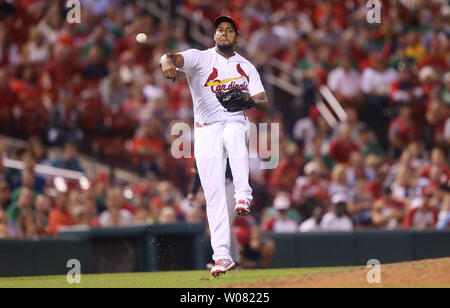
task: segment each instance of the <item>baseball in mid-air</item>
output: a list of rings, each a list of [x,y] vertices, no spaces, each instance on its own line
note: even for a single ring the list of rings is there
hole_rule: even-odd
[[[141,44],[146,42],[147,38],[147,35],[144,33],[140,33],[136,36],[136,40],[139,44],[140,42]]]

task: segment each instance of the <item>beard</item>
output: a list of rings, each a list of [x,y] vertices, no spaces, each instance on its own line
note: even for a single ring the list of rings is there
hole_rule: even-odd
[[[224,52],[228,52],[232,50],[233,50],[234,44],[225,45],[221,45],[217,44],[217,48],[221,51]]]

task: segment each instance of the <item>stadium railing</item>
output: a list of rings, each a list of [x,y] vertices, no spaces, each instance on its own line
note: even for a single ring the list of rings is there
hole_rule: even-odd
[[[120,168],[114,168],[84,154],[78,154],[79,160],[85,171],[84,174],[79,172],[72,171],[39,164],[36,166],[35,171],[40,174],[54,177],[58,176],[66,179],[77,180],[81,178],[93,179],[98,174],[102,173],[111,175],[116,179],[134,184],[140,182],[140,177],[136,173]],[[9,158],[3,160],[5,167],[23,170],[23,163],[17,159],[19,157],[19,153],[27,148],[28,144],[26,141],[6,136],[0,135],[0,143],[6,145],[6,147]],[[56,147],[50,147],[47,151],[47,156],[50,161],[55,158],[61,155],[62,151]]]

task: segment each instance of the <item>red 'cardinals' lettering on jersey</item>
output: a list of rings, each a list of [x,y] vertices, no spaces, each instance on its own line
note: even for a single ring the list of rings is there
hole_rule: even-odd
[[[236,88],[242,91],[248,91],[248,87],[249,77],[241,67],[240,64],[236,64],[236,71],[242,76],[230,78],[224,80],[220,80],[216,79],[218,76],[218,72],[216,68],[213,68],[213,72],[209,76],[207,80],[204,85],[204,87],[211,87],[211,91],[214,93],[219,93],[231,90],[231,89]],[[234,81],[242,78],[247,78],[247,83],[239,84]],[[230,83],[227,85],[225,84]]]
[[[228,85],[217,85],[216,87],[212,86],[211,89],[213,93],[220,93],[228,91],[234,89],[232,88],[236,88],[242,91],[248,91],[248,87],[247,84],[237,84],[233,81]]]

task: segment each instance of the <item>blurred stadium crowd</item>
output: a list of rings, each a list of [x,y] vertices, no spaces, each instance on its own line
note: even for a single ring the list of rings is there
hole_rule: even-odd
[[[241,50],[261,71],[271,56],[302,72],[301,104],[274,99],[269,113],[247,112],[253,123],[281,123],[280,161],[275,170],[259,169],[260,159],[251,159],[251,184],[254,190],[253,218],[238,218],[236,225],[240,241],[247,245],[249,230],[256,224],[261,231],[283,232],[334,231],[362,228],[446,228],[450,223],[450,171],[448,162],[450,138],[450,17],[448,1],[384,1],[381,24],[369,25],[366,20],[366,1],[275,1],[264,0],[215,2],[198,0],[175,1],[189,12],[200,12],[209,20],[223,12],[232,15],[240,22]],[[4,167],[0,159],[0,238],[17,238],[56,235],[61,226],[113,226],[145,223],[206,222],[205,203],[202,192],[189,196],[190,172],[194,159],[174,159],[170,153],[171,142],[176,138],[169,133],[173,124],[180,121],[193,125],[192,101],[184,76],[176,84],[166,80],[159,69],[159,59],[163,52],[205,47],[193,43],[183,28],[167,20],[158,21],[132,1],[122,0],[83,1],[81,24],[67,24],[63,1],[23,0],[0,0],[0,134],[28,140],[28,146],[17,159],[24,161],[24,171]],[[137,171],[142,179],[138,184],[120,182],[106,174],[98,174],[86,189],[71,184],[65,191],[51,190],[53,181],[34,172],[35,163],[84,172],[78,157],[78,150],[112,166]],[[327,85],[345,108],[348,119],[331,128],[314,105],[319,85]],[[53,161],[47,158],[48,146],[64,147],[63,156]],[[144,44],[136,44],[135,36],[145,31],[150,39]],[[9,149],[0,145],[0,158],[8,157]],[[289,81],[292,76],[279,72],[279,77]]]

